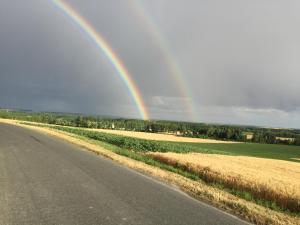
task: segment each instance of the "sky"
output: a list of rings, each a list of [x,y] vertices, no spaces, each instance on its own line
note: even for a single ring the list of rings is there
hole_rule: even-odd
[[[142,95],[151,119],[161,119],[230,124],[243,124],[263,126],[300,128],[300,13],[300,2],[296,0],[191,0],[186,1],[178,0],[68,0],[67,2],[81,14],[107,41],[126,66]],[[127,88],[106,57],[77,25],[53,5],[50,0],[0,0],[0,108],[20,108],[41,111],[72,112],[89,114],[135,118],[141,117]],[[170,65],[170,61],[180,69],[181,83],[176,80]],[[189,99],[192,102],[196,117],[191,115],[186,103]]]

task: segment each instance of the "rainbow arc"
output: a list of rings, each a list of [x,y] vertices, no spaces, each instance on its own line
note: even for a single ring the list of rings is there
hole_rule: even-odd
[[[156,43],[161,52],[163,57],[170,72],[177,86],[181,96],[183,97],[187,111],[193,121],[199,121],[199,120],[195,106],[194,97],[185,78],[181,68],[172,53],[169,46],[167,41],[157,25],[151,15],[147,11],[144,6],[141,0],[130,0],[130,5],[142,22],[143,23],[143,27],[151,36]]]
[[[84,18],[69,4],[62,0],[51,0],[51,2],[84,31],[85,34],[92,39],[95,44],[108,59],[119,76],[124,82],[130,93],[137,107],[141,117],[145,120],[149,120],[149,115],[147,111],[146,107],[141,94],[131,75],[121,60],[118,56],[113,49],[101,34]]]

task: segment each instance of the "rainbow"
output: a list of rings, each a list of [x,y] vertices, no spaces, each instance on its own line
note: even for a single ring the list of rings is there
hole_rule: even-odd
[[[172,54],[167,42],[160,31],[158,26],[156,25],[154,21],[148,13],[143,5],[140,0],[131,0],[131,7],[139,17],[143,23],[143,26],[146,30],[153,38],[155,40],[163,55],[167,64],[168,64],[170,71],[173,76],[180,93],[180,95],[184,98],[186,107],[189,114],[191,118],[195,122],[199,120],[195,106],[194,99],[193,95],[188,86],[188,82],[184,79],[183,73],[179,65]]]
[[[137,86],[133,80],[131,75],[123,63],[108,43],[87,20],[80,15],[75,9],[63,0],[49,0],[58,8],[68,17],[83,30],[85,34],[91,38],[95,44],[104,54],[109,60],[116,71],[118,75],[119,75],[126,85],[139,111],[141,117],[145,120],[149,120],[149,115],[147,111],[146,107],[141,94]]]

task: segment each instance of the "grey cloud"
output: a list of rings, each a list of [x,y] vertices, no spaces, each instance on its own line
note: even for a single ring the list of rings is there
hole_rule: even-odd
[[[172,0],[155,0],[151,1],[141,1],[166,40],[177,63],[182,69],[184,78],[188,83],[194,97],[195,107],[201,121],[232,123],[242,123],[262,125],[272,125],[272,121],[277,121],[278,126],[300,126],[299,118],[300,114],[300,68],[299,64],[300,52],[299,12],[300,2],[295,0],[231,0],[227,1],[217,0],[192,0],[188,1]],[[123,82],[116,74],[112,66],[107,59],[82,32],[48,1],[29,0],[25,2],[13,0],[0,0],[0,106],[31,108],[37,110],[66,111],[134,117],[139,116],[134,103]],[[130,6],[135,1],[111,0],[92,0],[88,1],[68,0],[70,4],[84,15],[108,41],[124,62],[139,87],[153,118],[190,120],[185,104],[186,99],[181,95],[157,42],[147,31],[146,25]]]
[[[191,6],[186,8],[186,2],[177,1],[172,5],[176,5],[175,10],[170,10],[170,7],[152,8],[161,11],[157,14],[157,20],[164,29],[170,43],[184,70],[199,104],[209,105],[236,106],[259,108],[272,108],[285,111],[293,111],[300,107],[300,102],[298,98],[300,94],[299,69],[298,62],[300,46],[300,33],[297,28],[300,23],[300,18],[298,14],[300,3],[296,1],[192,1]],[[166,6],[171,6],[170,1],[163,1]],[[157,5],[162,4],[155,0]]]

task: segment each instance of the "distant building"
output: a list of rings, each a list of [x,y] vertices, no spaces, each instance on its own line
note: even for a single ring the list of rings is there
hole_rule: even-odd
[[[254,136],[253,134],[246,134],[246,139],[248,140],[252,140]]]
[[[243,132],[243,136],[247,139],[245,140],[252,140],[254,138],[254,134],[250,132]]]
[[[4,108],[0,108],[0,111],[7,112],[13,111],[12,110]]]
[[[177,132],[175,134],[179,136],[183,134],[179,131],[175,131]]]
[[[276,140],[284,141],[293,142],[295,141],[295,138],[281,137],[276,137]]]

